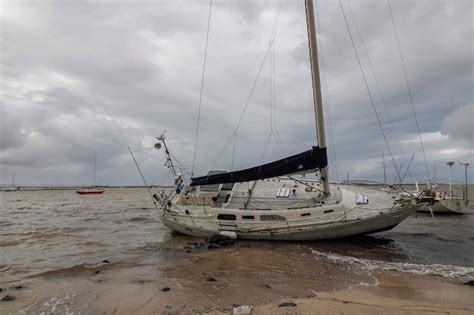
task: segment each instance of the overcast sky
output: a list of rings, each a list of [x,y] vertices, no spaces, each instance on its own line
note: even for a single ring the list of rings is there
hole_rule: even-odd
[[[153,148],[155,137],[167,130],[168,145],[176,158],[190,167],[192,161],[209,7],[209,1],[67,1],[23,1],[1,0],[0,161],[0,183],[9,184],[14,171],[17,185],[92,185],[94,152],[97,152],[97,184],[133,185],[142,183],[127,149],[106,112],[92,93],[92,88],[113,113],[150,183],[168,183],[171,177],[164,165],[164,153]],[[474,161],[473,44],[473,0],[390,0],[423,141],[430,174],[436,168],[437,180],[448,181],[447,160]],[[233,145],[220,154],[234,131],[270,42],[278,1],[213,0],[195,172],[199,175],[207,174],[208,169],[231,169]],[[275,129],[280,134],[283,150],[271,136],[266,154],[262,157],[271,126],[271,63],[267,59],[235,139],[234,169],[252,166],[306,150],[316,143],[304,4],[303,0],[283,0],[274,43]],[[318,36],[324,91],[324,106],[328,138],[331,180],[344,180],[348,170],[352,179],[383,180],[382,156],[385,151],[389,181],[394,181],[395,171],[363,81],[338,0],[318,0],[317,4]],[[386,1],[341,0],[367,81],[396,163],[406,165],[414,153],[409,180],[427,180],[426,169],[389,11]],[[452,171],[456,180],[463,181],[463,168],[457,164]],[[387,107],[385,111],[374,77],[374,72]]]

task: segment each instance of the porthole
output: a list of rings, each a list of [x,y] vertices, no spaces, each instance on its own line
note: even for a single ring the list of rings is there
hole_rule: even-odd
[[[230,214],[219,214],[217,217],[218,220],[230,220],[235,221],[236,219],[236,215]]]

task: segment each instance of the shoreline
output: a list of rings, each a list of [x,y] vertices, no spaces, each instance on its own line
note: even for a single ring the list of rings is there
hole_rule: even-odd
[[[311,298],[295,299],[291,301],[297,305],[293,307],[279,307],[287,299],[281,299],[273,303],[258,306],[253,309],[252,314],[328,314],[332,313],[345,314],[437,314],[441,313],[454,314],[472,314],[474,310],[474,304],[471,300],[474,289],[461,284],[447,282],[436,279],[428,279],[424,277],[412,277],[405,274],[390,274],[377,285],[357,285],[345,290],[330,292],[315,292],[315,296]]]
[[[151,313],[174,314],[232,314],[234,304],[254,306],[251,314],[326,314],[330,313],[373,314],[396,314],[439,313],[470,314],[474,312],[473,287],[443,277],[380,269],[366,270],[333,263],[307,255],[299,255],[265,247],[248,247],[244,243],[239,246],[216,250],[206,250],[188,253],[171,253],[172,259],[156,259],[155,255],[163,256],[163,252],[152,252],[148,258],[140,263],[124,262],[103,262],[95,264],[86,264],[47,272],[23,279],[20,289],[6,288],[0,294],[15,296],[15,301],[1,302],[2,314],[25,312],[66,312],[147,314]],[[278,307],[282,303],[293,303],[297,306]],[[182,257],[176,261],[176,255]]]

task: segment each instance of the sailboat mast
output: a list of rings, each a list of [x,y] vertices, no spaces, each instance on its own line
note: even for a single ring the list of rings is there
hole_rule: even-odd
[[[93,185],[96,186],[96,179],[97,175],[96,177],[97,167],[97,153],[95,150],[94,155],[94,178]]]
[[[323,110],[322,101],[322,97],[320,77],[318,56],[317,47],[316,32],[313,0],[305,0],[307,26],[309,46],[312,79],[313,101],[314,99],[315,118],[318,146],[322,149],[326,148],[326,142]],[[323,193],[326,195],[330,194],[328,165],[321,169],[321,180],[323,188]]]

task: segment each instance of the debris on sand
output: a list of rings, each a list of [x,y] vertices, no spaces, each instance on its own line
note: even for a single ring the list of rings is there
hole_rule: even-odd
[[[298,305],[292,302],[285,302],[280,304],[279,303],[278,307],[295,307]]]
[[[16,297],[15,296],[7,295],[5,296],[0,300],[3,301],[15,301],[16,299]]]
[[[17,290],[19,290],[25,288],[23,285],[18,285],[10,287],[10,289]]]
[[[253,306],[251,305],[234,305],[233,312],[234,315],[244,315],[251,314],[251,313]]]
[[[208,247],[209,249],[216,248],[224,247],[226,246],[233,245],[235,242],[236,241],[232,238],[228,236],[219,234],[215,234],[205,241],[209,244]]]
[[[216,282],[217,281],[214,277],[208,276],[210,277],[207,277],[206,281],[211,282]]]
[[[199,242],[201,243],[194,242],[196,243],[190,243],[188,242],[183,248],[187,250],[187,252],[192,252],[190,251],[195,250],[202,249],[205,245],[205,243]]]

